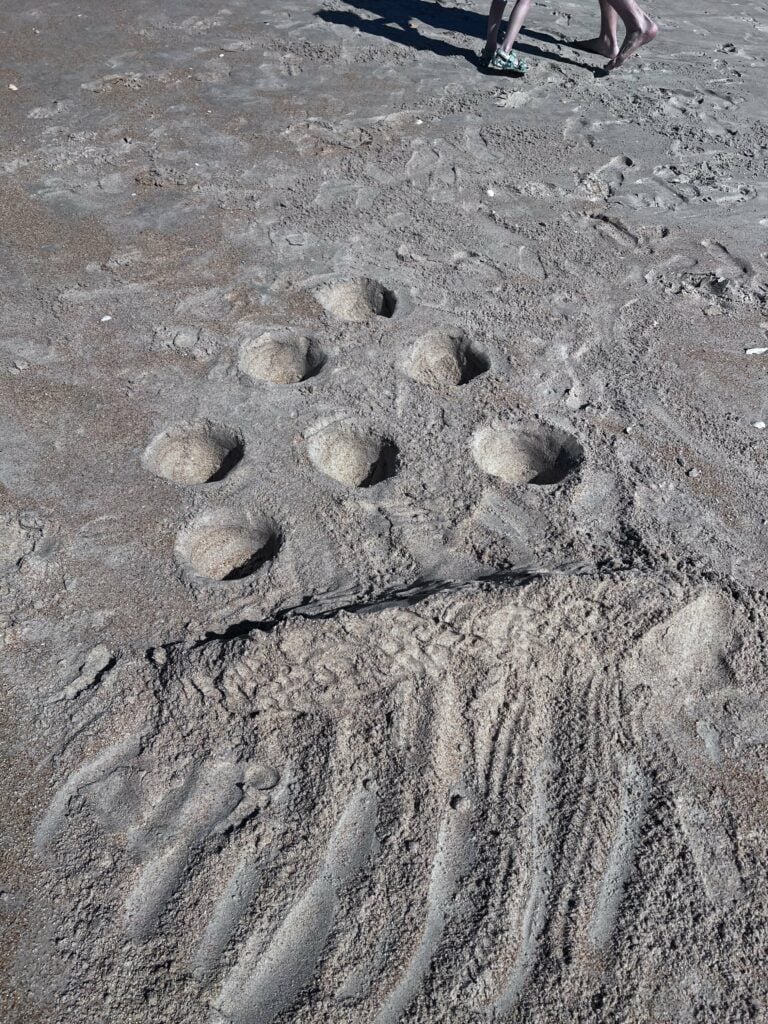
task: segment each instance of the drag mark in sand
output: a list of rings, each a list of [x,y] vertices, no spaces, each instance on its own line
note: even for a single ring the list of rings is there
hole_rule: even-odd
[[[375,1024],[397,1024],[419,991],[442,939],[452,904],[456,898],[460,882],[473,858],[472,837],[473,809],[469,800],[462,797],[454,797],[440,827],[427,896],[427,913],[421,940],[399,983],[389,995],[375,1019]]]
[[[78,796],[82,790],[95,785],[106,779],[122,765],[129,765],[140,753],[142,746],[142,739],[138,736],[131,736],[112,745],[72,773],[63,785],[56,792],[46,813],[39,825],[35,835],[35,845],[39,852],[44,852],[52,842],[57,834],[64,829],[70,802]]]
[[[295,1001],[302,989],[310,983],[333,927],[339,890],[353,882],[366,867],[374,849],[377,801],[373,792],[361,790],[351,798],[329,841],[323,865],[309,888],[289,912],[263,955],[259,955],[261,937],[257,933],[251,943],[247,943],[236,964],[224,982],[216,1007],[225,1020],[234,1024],[269,1024]]]
[[[210,919],[198,944],[192,963],[193,972],[201,984],[206,984],[215,971],[222,955],[232,939],[241,920],[248,910],[265,880],[265,875],[269,862],[269,856],[255,848],[255,843],[241,858],[215,905]]]
[[[675,802],[675,808],[703,887],[712,906],[724,913],[731,911],[733,904],[743,895],[743,886],[734,843],[732,822],[727,806],[720,806],[716,816],[709,812],[702,802],[691,796],[680,793]]]
[[[435,594],[416,607],[337,612],[325,619],[283,621],[266,630],[169,652],[159,675],[152,667],[111,681],[137,695],[159,728],[142,750],[136,739],[74,767],[39,829],[38,846],[61,879],[55,893],[72,893],[91,912],[83,961],[97,961],[127,937],[134,962],[120,987],[154,976],[159,954],[186,965],[197,983],[186,990],[184,1012],[223,1024],[272,1024],[293,1014],[315,1022],[346,1013],[377,1024],[397,1024],[429,1014],[534,1019],[543,998],[601,998],[605,968],[637,971],[637,950],[658,948],[670,926],[696,929],[703,962],[716,970],[723,942],[742,942],[733,909],[749,899],[751,839],[737,790],[722,768],[739,744],[759,772],[765,733],[751,667],[728,655],[755,626],[727,592],[669,584],[649,595],[647,573],[620,577],[541,577],[522,589],[484,584],[481,593]],[[376,779],[349,796],[344,774],[369,768]],[[642,991],[652,998],[662,969],[655,960],[641,976]],[[80,858],[84,838],[105,855]],[[616,665],[616,637],[627,635],[633,633]],[[712,740],[705,744],[697,724],[705,719]],[[200,746],[222,752],[201,761]]]
[[[523,914],[519,949],[512,970],[502,991],[494,1002],[494,1012],[503,1016],[509,1013],[519,1001],[538,954],[539,941],[547,921],[547,908],[553,871],[553,862],[551,846],[548,841],[551,826],[552,810],[547,790],[551,784],[552,766],[548,758],[543,758],[534,776],[530,815],[530,837],[527,845],[530,850],[530,874],[529,893]]]
[[[619,822],[602,876],[596,903],[589,926],[589,939],[595,947],[602,950],[607,948],[613,936],[626,886],[633,866],[635,849],[642,833],[642,823],[648,801],[648,784],[636,761],[632,760],[626,766],[622,780],[621,804]]]
[[[140,858],[149,858],[124,903],[123,920],[127,934],[136,941],[145,941],[154,933],[164,909],[187,877],[190,856],[195,847],[233,811],[243,798],[243,765],[221,762],[193,769],[176,792],[171,790],[141,825],[128,832],[128,850]]]

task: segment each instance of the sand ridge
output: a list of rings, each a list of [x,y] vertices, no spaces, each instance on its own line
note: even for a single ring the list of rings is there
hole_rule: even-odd
[[[493,585],[379,611],[287,620],[274,629],[170,652],[163,665],[114,673],[101,700],[115,707],[110,720],[60,757],[61,784],[39,826],[35,845],[49,867],[48,898],[80,909],[62,932],[87,1007],[109,949],[121,943],[128,960],[110,974],[110,1001],[126,1019],[143,1019],[142,991],[149,985],[160,1015],[183,1021],[207,1011],[215,1021],[323,1020],[333,1013],[353,1013],[366,1020],[485,1020],[514,1014],[533,1020],[612,1019],[616,1013],[642,1019],[687,999],[696,1012],[742,1021],[766,991],[755,976],[730,977],[732,957],[760,950],[761,821],[765,684],[749,640],[764,612],[713,585],[633,574],[623,579],[586,577],[540,579],[514,589]],[[707,990],[679,991],[681,961],[689,980],[708,978]],[[159,991],[152,981],[161,955],[175,964]],[[74,939],[77,916],[89,920],[87,944]],[[741,925],[748,906],[756,927],[749,938]]]

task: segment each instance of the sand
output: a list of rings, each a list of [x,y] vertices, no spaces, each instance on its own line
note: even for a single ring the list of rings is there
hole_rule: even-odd
[[[596,4],[535,4],[519,47],[532,66],[525,80],[480,72],[485,6],[471,2],[202,2],[48,3],[8,3],[1,14],[5,54],[0,75],[3,304],[0,308],[0,609],[3,1021],[240,1024],[559,1022],[737,1022],[768,1019],[766,630],[768,269],[768,5],[725,0],[707,10],[675,0],[652,10],[660,37],[616,74],[566,43],[595,34]]]

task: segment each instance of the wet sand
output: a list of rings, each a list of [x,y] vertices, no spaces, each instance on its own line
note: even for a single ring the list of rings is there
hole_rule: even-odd
[[[766,360],[768,356],[768,5],[726,1],[706,12],[674,0],[656,11],[660,37],[616,73],[567,43],[596,33],[596,4],[536,4],[518,46],[532,67],[523,80],[480,70],[486,8],[474,3],[171,3],[6,5],[0,77],[3,305],[0,309],[0,665],[3,682],[4,979],[0,1010],[7,1021],[213,1021],[219,1024],[343,1021],[748,1021],[765,1014],[765,814]]]

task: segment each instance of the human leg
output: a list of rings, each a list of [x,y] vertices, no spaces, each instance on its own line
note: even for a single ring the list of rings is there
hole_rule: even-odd
[[[507,0],[492,0],[488,21],[486,44],[483,53],[484,58],[490,58],[496,51],[498,44],[498,37]]]
[[[507,0],[492,0],[488,23],[487,38],[482,60],[493,70],[523,73],[527,70],[527,63],[512,51],[512,47],[530,7],[532,0],[517,0],[510,19],[503,43],[498,47],[498,35]]]
[[[517,0],[508,24],[506,35],[502,43],[501,50],[505,53],[509,53],[512,49],[529,10],[532,0]]]
[[[606,0],[625,24],[626,34],[617,55],[610,60],[606,66],[606,70],[611,70],[622,65],[644,45],[653,40],[658,32],[658,27],[639,6],[636,0]]]
[[[617,33],[618,17],[614,8],[605,0],[599,0],[600,12],[600,29],[598,37],[590,39],[576,41],[573,45],[581,49],[609,58],[613,58],[617,56],[619,49]]]

